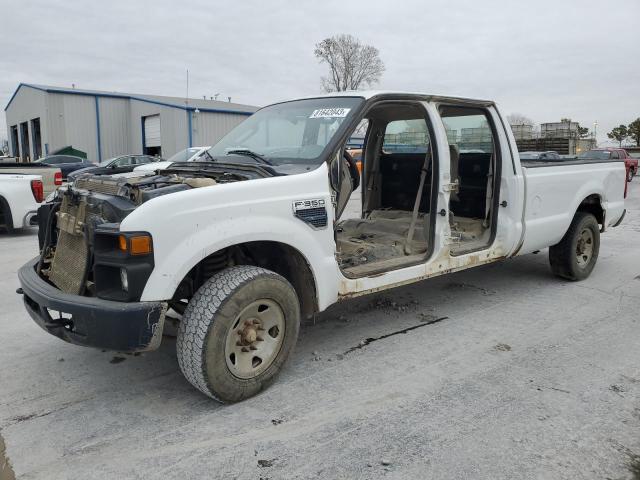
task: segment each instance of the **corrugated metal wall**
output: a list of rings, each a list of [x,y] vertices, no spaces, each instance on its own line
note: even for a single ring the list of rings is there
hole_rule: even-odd
[[[58,95],[46,94],[47,98],[46,102],[47,106],[47,120],[49,131],[49,135],[47,140],[49,146],[48,151],[51,152],[66,145],[66,131],[65,122],[63,121],[64,115],[64,100],[63,95]]]
[[[19,152],[14,152],[11,140],[10,128],[15,125],[19,125],[24,122],[29,122],[29,142],[30,150],[28,154],[32,160],[34,149],[30,120],[40,117],[41,138],[42,144],[41,151],[45,152],[45,145],[48,141],[47,118],[45,118],[46,106],[46,96],[45,92],[31,88],[21,88],[14,100],[6,111],[7,134],[11,155],[17,156]]]
[[[103,161],[116,156],[131,152],[131,119],[129,99],[98,97],[100,120],[100,132],[102,159]]]
[[[130,153],[142,154],[142,118],[151,115],[160,115],[161,141],[162,157],[168,158],[178,151],[187,147],[188,143],[187,112],[177,108],[153,104],[132,99],[130,102],[130,128],[131,136]]]
[[[198,146],[213,145],[216,143],[233,128],[244,120],[249,117],[244,115],[225,113],[204,112],[194,113],[192,115],[193,142],[193,146]]]
[[[86,152],[88,160],[98,163],[96,110],[95,97],[82,95],[71,95],[55,93],[49,93],[49,96],[58,106],[57,97],[61,98],[63,107],[62,116],[65,132],[64,138],[55,138],[55,145],[50,147],[50,151],[65,146],[72,146],[76,149]]]

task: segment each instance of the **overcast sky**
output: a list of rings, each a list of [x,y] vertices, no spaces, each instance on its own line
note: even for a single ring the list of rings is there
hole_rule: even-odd
[[[401,0],[323,1],[194,1],[186,2],[115,0],[96,2],[67,0],[63,2],[0,0],[2,14],[0,64],[0,100],[4,107],[20,82],[105,90],[176,96],[186,95],[186,69],[190,69],[190,97],[214,96],[260,106],[279,100],[320,92],[320,78],[326,70],[313,56],[314,45],[325,37],[347,32],[378,48],[386,69],[378,88],[495,99],[506,113],[519,112],[539,123],[569,117],[590,128],[597,119],[599,140],[604,141],[611,127],[640,118],[640,0],[582,1],[540,0],[522,1],[407,1]],[[0,115],[0,138],[7,137],[4,115]]]

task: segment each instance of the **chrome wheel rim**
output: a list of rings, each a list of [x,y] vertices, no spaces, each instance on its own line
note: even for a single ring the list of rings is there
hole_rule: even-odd
[[[593,255],[594,243],[594,236],[591,230],[592,229],[584,228],[578,237],[576,248],[576,257],[578,266],[582,268],[588,265]]]
[[[225,357],[227,366],[230,372],[235,376],[242,379],[248,379],[253,378],[266,370],[278,356],[283,342],[285,331],[285,318],[283,310],[276,302],[266,299],[260,299],[251,303],[240,312],[227,334],[225,345]]]

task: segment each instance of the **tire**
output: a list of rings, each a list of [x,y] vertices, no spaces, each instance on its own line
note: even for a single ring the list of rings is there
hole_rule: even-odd
[[[597,261],[600,243],[600,230],[596,219],[591,213],[577,212],[568,230],[560,242],[549,249],[549,259],[552,272],[557,276],[573,281],[583,280],[590,275]]]
[[[627,176],[627,182],[631,182],[632,181],[635,174],[634,170],[630,168],[628,171]]]
[[[204,394],[223,403],[237,402],[253,396],[269,386],[285,364],[293,350],[297,340],[300,322],[300,306],[295,290],[285,278],[269,270],[252,266],[235,266],[217,273],[204,283],[189,302],[179,327],[177,341],[177,355],[180,368],[187,380]]]

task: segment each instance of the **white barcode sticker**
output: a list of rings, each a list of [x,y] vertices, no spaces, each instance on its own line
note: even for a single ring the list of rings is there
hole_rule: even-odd
[[[323,109],[317,109],[312,112],[309,118],[345,118],[351,109],[349,108],[325,108]]]

